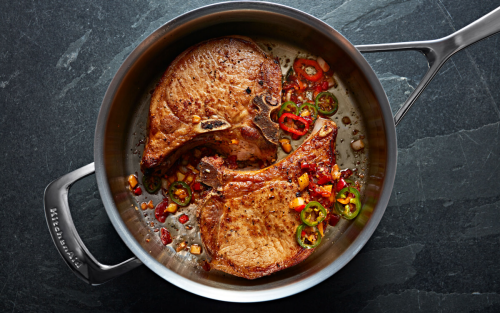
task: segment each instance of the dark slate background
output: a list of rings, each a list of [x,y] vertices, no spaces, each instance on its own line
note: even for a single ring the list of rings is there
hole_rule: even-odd
[[[425,311],[460,312],[500,312],[500,181],[500,144],[499,140],[500,112],[500,35],[496,35],[457,54],[446,64],[397,129],[399,153],[398,172],[390,204],[376,232],[362,251],[341,271],[324,282],[300,294],[268,303],[240,305],[213,301],[191,294],[164,281],[144,266],[99,287],[87,286],[74,276],[60,258],[49,236],[42,208],[43,189],[51,180],[93,161],[93,133],[99,108],[107,86],[120,64],[133,48],[155,29],[175,16],[211,2],[186,0],[178,1],[80,1],[72,0],[58,1],[0,1],[0,142],[2,158],[0,165],[1,198],[0,223],[0,310],[8,312],[93,312],[170,311],[197,309],[250,311],[269,310],[285,312],[321,309],[338,312],[402,312]],[[329,23],[355,44],[362,44],[433,39],[447,35],[500,6],[500,0],[352,0],[304,1],[290,0],[279,2],[301,9]],[[106,263],[117,263],[131,255],[112,227],[101,203],[94,176],[75,184],[70,197],[75,223],[85,243],[98,259]],[[426,71],[425,58],[414,51],[365,55],[384,85],[393,109],[399,107]]]

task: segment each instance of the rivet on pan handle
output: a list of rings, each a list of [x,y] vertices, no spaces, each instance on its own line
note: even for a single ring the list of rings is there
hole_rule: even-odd
[[[95,259],[85,246],[78,234],[75,227],[70,213],[68,201],[68,193],[69,189],[74,182],[95,172],[94,163],[91,163],[59,178],[50,183],[45,189],[44,198],[44,202],[45,214],[49,230],[56,247],[64,260],[77,276],[89,284],[94,285],[98,285],[104,283],[133,269],[142,264],[138,258],[134,257],[116,265],[111,266],[102,264]]]
[[[446,37],[435,40],[412,42],[382,44],[366,45],[359,45],[355,47],[362,52],[377,52],[390,51],[413,50],[422,52],[428,60],[429,69],[416,88],[403,105],[397,112],[394,117],[394,123],[397,126],[401,120],[439,70],[450,57],[462,49],[490,36],[500,32],[500,7],[465,27]]]

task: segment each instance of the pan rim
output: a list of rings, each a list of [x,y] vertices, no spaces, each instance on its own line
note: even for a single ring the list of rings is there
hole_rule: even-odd
[[[268,301],[283,298],[301,292],[318,284],[331,276],[345,266],[363,247],[372,235],[379,223],[385,211],[391,195],[395,177],[397,161],[397,147],[395,126],[387,97],[378,78],[372,68],[358,50],[344,37],[340,33],[324,22],[305,12],[284,5],[266,2],[246,1],[242,2],[222,2],[201,7],[183,14],[169,21],[157,29],[139,44],[124,61],[111,81],[103,99],[97,120],[94,141],[94,150],[95,170],[98,187],[105,209],[116,231],[127,246],[144,264],[158,275],[169,282],[187,291],[204,297],[222,301],[246,303]],[[318,272],[303,280],[280,287],[253,291],[241,291],[221,289],[205,285],[188,279],[167,268],[149,255],[132,235],[121,218],[114,203],[105,168],[104,151],[104,135],[110,112],[111,104],[121,82],[128,70],[147,48],[165,35],[168,31],[200,17],[210,14],[237,10],[257,10],[270,12],[298,18],[308,23],[314,28],[342,47],[350,56],[372,87],[375,96],[380,106],[381,113],[384,123],[387,145],[387,164],[381,194],[373,214],[359,235],[344,252],[340,257]]]

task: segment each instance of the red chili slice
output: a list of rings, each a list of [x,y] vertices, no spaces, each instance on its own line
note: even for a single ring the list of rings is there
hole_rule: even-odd
[[[304,119],[303,118],[290,113],[283,113],[279,119],[278,121],[279,121],[280,128],[286,131],[299,136],[303,136],[304,135],[308,132],[309,128],[309,123]],[[304,125],[304,129],[299,129],[291,127],[288,127],[288,126],[284,124],[286,119],[290,119],[296,122],[298,122]]]
[[[323,72],[321,68],[317,62],[315,60],[305,59],[297,58],[299,59],[296,59],[293,65],[294,71],[303,77],[310,81],[317,81],[323,76]],[[307,74],[305,70],[306,67],[314,67],[316,71],[316,73],[312,75]]]
[[[310,124],[308,125],[312,125],[314,121],[313,120],[311,117],[312,116],[306,116],[302,118],[304,118],[304,120],[305,120]]]
[[[172,240],[170,232],[165,228],[164,227],[160,229],[160,238],[163,244],[163,245],[167,245],[171,243],[172,243],[173,240]]]
[[[335,214],[331,214],[330,216],[329,223],[330,226],[336,226],[340,219],[340,216]]]
[[[301,169],[304,169],[310,171],[314,171],[316,170],[316,166],[318,166],[314,163],[310,163],[304,162],[301,164]]]
[[[316,174],[318,177],[318,179],[317,184],[322,185],[323,185],[331,181],[330,169],[324,166],[320,166],[316,172]]]
[[[193,190],[197,191],[201,191],[202,190],[201,183],[197,182],[193,184]]]
[[[314,182],[310,181],[308,188],[310,196],[313,197],[319,196],[323,196],[324,193],[326,195],[324,190],[323,189],[318,187]]]
[[[344,179],[342,178],[340,178],[336,185],[336,191],[338,192],[344,188],[345,188],[347,184],[346,183]]]
[[[181,224],[185,224],[189,219],[190,218],[186,215],[184,214],[179,217],[179,221]]]
[[[321,176],[318,180],[317,184],[318,183],[320,185],[326,184],[326,183],[330,182],[330,178],[326,176]]]
[[[136,187],[133,191],[135,195],[139,196],[140,195],[142,194],[142,189],[140,187]]]
[[[164,223],[169,213],[170,212],[165,212],[165,211],[169,204],[168,198],[166,198],[156,206],[155,211],[155,217],[160,223]]]

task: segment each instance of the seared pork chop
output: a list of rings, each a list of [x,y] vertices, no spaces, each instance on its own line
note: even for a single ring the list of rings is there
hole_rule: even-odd
[[[200,208],[199,217],[202,240],[212,258],[211,264],[213,268],[231,274],[249,279],[255,279],[292,266],[306,259],[315,249],[304,249],[297,243],[295,233],[298,226],[302,224],[299,213],[289,208],[289,203],[300,191],[297,179],[303,172],[301,162],[313,163],[331,168],[335,162],[334,152],[337,127],[332,120],[319,119],[311,136],[293,153],[281,161],[264,169],[255,171],[238,171],[228,169],[220,157],[204,157],[200,164],[200,173],[202,182],[213,187],[213,191],[209,194]]]
[[[201,144],[211,145],[223,153],[237,156],[238,160],[246,160],[253,157],[273,162],[276,157],[279,126],[275,123],[270,123],[270,117],[263,116],[262,105],[266,106],[265,111],[280,105],[281,83],[281,69],[278,63],[257,46],[249,37],[233,36],[209,40],[191,47],[178,56],[169,66],[152,95],[149,116],[149,134],[141,162],[142,168],[146,169],[165,164],[167,158],[176,150],[182,146],[185,150]],[[255,96],[268,95],[260,105],[255,106],[252,102]]]

